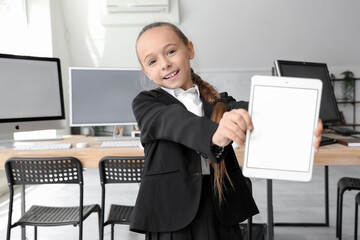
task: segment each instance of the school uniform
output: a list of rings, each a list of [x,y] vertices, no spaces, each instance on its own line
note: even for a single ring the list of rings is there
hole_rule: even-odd
[[[171,94],[160,88],[149,91],[142,92],[133,100],[133,110],[141,132],[141,141],[144,147],[145,157],[145,166],[131,224],[130,230],[143,233],[147,233],[146,238],[150,240],[177,239],[181,240],[202,239],[217,240],[236,239],[239,234],[238,223],[258,213],[257,207],[247,186],[238,163],[232,145],[226,146],[220,157],[212,148],[212,136],[219,125],[209,119],[214,107],[200,97],[204,116],[188,111],[184,104]],[[218,163],[224,159],[228,173],[233,185],[225,178],[224,195],[222,203],[214,192],[212,169],[206,165],[206,159]],[[247,108],[247,103],[235,101],[226,94],[222,94],[222,101],[226,103],[229,109],[236,108]]]

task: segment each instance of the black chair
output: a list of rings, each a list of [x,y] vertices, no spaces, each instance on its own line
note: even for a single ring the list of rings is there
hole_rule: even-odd
[[[141,179],[141,175],[144,167],[145,161],[145,157],[130,157],[108,156],[110,157],[105,157],[100,160],[99,165],[100,180],[102,189],[101,200],[100,239],[103,239],[104,231],[104,227],[107,225],[111,225],[111,239],[114,240],[114,224],[130,224],[132,217],[132,212],[135,206],[131,206],[119,205],[111,204],[108,217],[106,222],[104,222],[105,202],[105,184],[124,183],[140,183]]]
[[[360,190],[360,179],[356,178],[344,177],[338,181],[337,188],[337,209],[336,214],[337,212],[336,223],[336,237],[340,239],[341,240],[342,230],[342,217],[343,199],[343,195],[345,191],[350,190],[348,191],[355,190]]]
[[[23,229],[27,226],[34,226],[34,238],[37,239],[37,226],[48,226],[79,225],[79,239],[82,240],[83,226],[83,222],[92,212],[98,212],[99,222],[100,220],[100,207],[98,204],[90,205],[83,205],[83,184],[82,165],[78,159],[71,157],[55,157],[51,158],[11,158],[6,161],[5,165],[5,169],[9,187],[10,188],[9,205],[7,233],[7,240],[10,240],[12,228],[19,226]],[[14,194],[14,186],[19,185],[23,188],[27,185],[34,185],[44,184],[79,184],[79,205],[74,207],[54,207],[34,205],[22,215],[18,222],[12,223],[13,202]],[[22,207],[25,207],[25,196],[22,196]]]
[[[358,206],[360,203],[360,193],[358,193],[355,198],[355,221],[354,236],[354,240],[357,240],[358,224]]]

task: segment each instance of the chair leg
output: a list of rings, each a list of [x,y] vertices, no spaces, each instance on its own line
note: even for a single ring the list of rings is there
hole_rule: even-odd
[[[9,205],[8,216],[8,220],[7,231],[6,240],[10,240],[11,232],[12,225],[11,227],[12,222],[12,218],[13,204],[13,189],[11,186],[9,195]]]
[[[354,232],[354,240],[357,240],[357,236],[358,220],[358,204],[355,200],[355,217]]]
[[[103,227],[101,223],[101,210],[99,210],[98,213],[98,219],[99,233],[99,239],[102,240],[103,240],[103,230],[102,232]]]
[[[11,230],[8,226],[7,233],[6,240],[10,240]]]
[[[111,240],[114,240],[114,224],[111,224]]]
[[[82,240],[83,227],[83,223],[84,222],[80,221],[79,226],[79,240]]]
[[[341,189],[337,188],[337,197],[336,201],[337,199],[336,206],[336,237],[340,236],[339,235],[339,208],[340,210],[339,202],[340,194],[340,190]]]
[[[37,226],[34,226],[34,240],[37,240]]]
[[[344,192],[342,192],[340,193],[339,202],[339,218],[338,225],[339,223],[338,230],[338,236],[339,240],[341,240],[342,236],[342,218],[343,202],[343,196]]]

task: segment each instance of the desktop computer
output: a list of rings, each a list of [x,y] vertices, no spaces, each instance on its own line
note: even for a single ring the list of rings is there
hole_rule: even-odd
[[[319,79],[323,82],[322,101],[321,99],[320,118],[324,124],[324,128],[330,128],[334,123],[338,123],[340,120],[340,114],[338,108],[337,102],[335,97],[328,69],[327,64],[323,63],[305,62],[297,61],[279,60],[275,60],[275,66],[276,74],[279,76],[293,77],[308,78],[312,78]],[[321,145],[325,145],[329,144],[336,143],[336,140],[328,137],[323,136],[322,138]],[[336,128],[335,126],[334,130],[338,129],[339,132],[341,128]],[[340,134],[345,132],[343,130]]]
[[[14,142],[14,133],[29,131],[52,129],[64,129],[66,126],[64,102],[61,73],[60,59],[56,58],[27,56],[3,54],[0,54],[0,110],[0,146],[6,147],[13,146]]]

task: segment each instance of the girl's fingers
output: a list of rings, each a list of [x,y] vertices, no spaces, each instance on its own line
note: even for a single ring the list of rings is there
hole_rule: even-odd
[[[248,129],[250,130],[253,128],[252,121],[247,111],[243,109],[235,109],[231,111],[224,114],[224,118],[225,117],[229,119],[239,126],[244,132]]]
[[[244,145],[243,144],[246,138],[246,129],[244,130],[243,131],[241,127],[239,127],[239,125],[232,121],[225,121],[224,124],[224,130],[226,130],[226,137],[230,139],[240,145]]]
[[[250,117],[246,110],[236,109],[225,113],[219,123],[219,126],[213,137],[213,143],[219,146],[223,146],[224,143],[228,144],[232,141],[234,141],[239,145],[243,145],[245,141],[246,137],[246,133],[247,129],[252,129],[252,122]]]

